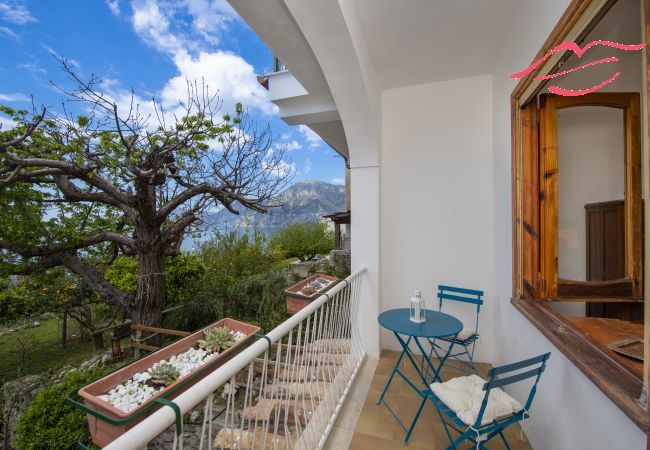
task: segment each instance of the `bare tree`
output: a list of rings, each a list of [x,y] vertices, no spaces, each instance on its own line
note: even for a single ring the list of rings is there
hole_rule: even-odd
[[[71,90],[62,89],[66,99],[61,114],[55,114],[44,108],[27,112],[1,108],[17,122],[13,129],[0,132],[0,211],[0,249],[0,264],[8,273],[25,274],[62,265],[82,278],[106,303],[124,308],[134,323],[160,326],[164,304],[165,257],[179,255],[184,237],[201,225],[206,211],[224,208],[236,215],[241,207],[265,213],[276,194],[285,187],[290,177],[282,151],[275,150],[269,128],[258,130],[239,103],[233,114],[220,116],[221,101],[202,84],[188,82],[188,96],[171,114],[154,100],[151,114],[144,114],[133,93],[129,105],[122,109],[111,96],[100,91],[101,82],[93,76],[88,82],[82,81],[66,62],[62,61],[64,71],[75,87]],[[99,256],[108,252],[114,258],[119,254],[137,256],[139,263],[137,292],[125,292],[107,282],[98,266]],[[80,105],[85,114],[75,116],[67,111],[70,101]]]

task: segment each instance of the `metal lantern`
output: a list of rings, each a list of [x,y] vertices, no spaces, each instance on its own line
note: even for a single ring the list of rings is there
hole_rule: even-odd
[[[422,292],[416,289],[414,296],[410,298],[410,319],[412,322],[421,323],[425,322],[425,307],[424,300],[422,296]]]

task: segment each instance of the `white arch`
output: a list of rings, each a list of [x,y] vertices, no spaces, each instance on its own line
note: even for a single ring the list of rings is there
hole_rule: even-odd
[[[364,266],[368,269],[360,304],[360,330],[369,354],[379,356],[379,336],[378,325],[374,318],[378,316],[381,306],[379,274],[380,264],[380,144],[381,90],[353,4],[350,0],[324,1],[284,0],[285,4],[311,47],[325,77],[340,115],[349,148],[351,174],[352,244],[352,265],[354,269]]]

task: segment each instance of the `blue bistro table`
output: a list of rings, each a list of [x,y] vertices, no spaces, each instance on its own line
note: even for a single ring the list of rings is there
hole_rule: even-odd
[[[402,347],[402,351],[377,403],[378,405],[383,403],[406,432],[405,443],[407,443],[426,402],[429,385],[436,381],[441,381],[440,372],[446,359],[449,355],[455,342],[456,337],[463,327],[462,323],[453,316],[436,311],[429,310],[425,311],[426,322],[420,323],[410,322],[410,311],[407,307],[385,311],[379,315],[378,320],[380,325],[393,333]],[[415,417],[409,429],[407,429],[400,419],[389,406],[384,397],[393,379],[396,374],[402,377],[406,383],[422,397],[422,401]],[[428,342],[432,339],[453,336],[447,351],[442,357],[437,367],[433,363],[422,346],[421,338]],[[416,370],[419,380],[410,380],[400,369],[400,365],[405,355]],[[414,342],[421,355],[421,363],[416,362],[418,357],[410,348],[410,342]],[[418,388],[417,384],[422,384],[422,388]]]

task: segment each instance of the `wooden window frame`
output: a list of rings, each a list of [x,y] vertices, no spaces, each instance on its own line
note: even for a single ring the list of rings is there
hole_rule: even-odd
[[[641,144],[640,93],[594,93],[577,97],[567,97],[543,94],[540,99],[539,146],[524,137],[534,147],[522,146],[522,162],[538,148],[540,181],[539,186],[540,237],[538,291],[538,298],[547,300],[578,301],[643,301],[643,238],[642,219]],[[596,106],[620,109],[624,114],[625,203],[625,278],[599,282],[566,280],[559,278],[558,269],[558,137],[557,112],[562,109],[582,106]],[[530,127],[521,132],[533,132]],[[525,204],[524,208],[533,207]]]
[[[540,272],[539,259],[541,213],[538,199],[532,199],[533,192],[539,192],[539,156],[522,159],[522,147],[534,145],[538,147],[537,106],[534,101],[529,108],[523,108],[536,93],[535,77],[556,71],[559,64],[569,56],[558,53],[539,66],[519,82],[511,94],[512,190],[513,224],[513,253],[512,304],[612,401],[617,406],[646,434],[650,434],[650,415],[648,411],[648,382],[650,378],[650,301],[644,304],[644,325],[645,359],[642,380],[625,368],[591,338],[577,329],[565,318],[549,307],[547,302],[538,300],[542,298],[538,283]],[[582,37],[586,36],[617,0],[573,0],[532,61],[536,61],[550,50],[562,42],[569,41],[579,42]],[[643,0],[645,9],[646,69],[648,76],[646,80],[646,99],[650,97],[650,56],[648,52],[650,45],[650,0]],[[539,249],[532,252],[522,252],[524,248]],[[649,167],[643,167],[646,172],[650,177]],[[650,104],[646,105],[650,117]]]

